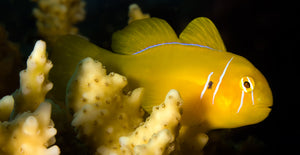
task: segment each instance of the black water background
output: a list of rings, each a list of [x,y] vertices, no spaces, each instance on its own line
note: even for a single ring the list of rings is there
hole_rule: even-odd
[[[143,1],[125,0],[86,0],[87,4],[86,8],[87,12],[86,20],[78,24],[81,34],[88,37],[93,43],[110,50],[111,36],[113,32],[126,26],[128,18],[127,13],[129,4],[134,3],[138,3],[145,13],[149,13],[154,17],[158,17],[167,20],[177,33],[179,34],[190,21],[195,18],[201,16],[205,16],[211,19],[216,25],[220,32],[228,51],[244,56],[252,62],[265,76],[268,80],[274,96],[274,104],[273,109],[270,115],[264,122],[252,126],[226,131],[235,134],[240,134],[241,139],[250,135],[254,135],[256,139],[263,142],[264,147],[256,153],[278,154],[280,152],[291,152],[299,147],[299,129],[298,131],[299,119],[298,80],[294,66],[298,52],[291,47],[297,43],[292,36],[298,36],[297,31],[291,31],[297,26],[296,10],[300,8],[287,2],[283,2],[267,0],[202,0],[186,0],[182,1],[178,0],[147,0]],[[36,31],[35,20],[31,13],[35,3],[30,1],[6,0],[0,0],[0,24],[4,25],[9,34],[9,39],[13,42],[19,45],[23,55],[24,62],[31,51],[35,41],[40,38]],[[236,136],[232,136],[228,138],[236,138]],[[219,154],[224,150],[220,149]]]

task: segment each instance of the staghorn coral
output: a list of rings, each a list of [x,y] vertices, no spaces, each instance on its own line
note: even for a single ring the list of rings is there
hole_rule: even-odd
[[[130,136],[126,137],[120,137],[120,143],[123,149],[135,154],[140,154],[138,153],[144,151],[149,152],[146,154],[153,154],[151,153],[158,154],[169,153],[173,151],[172,147],[168,147],[174,141],[176,135],[179,130],[179,123],[181,119],[181,110],[182,112],[181,106],[183,102],[179,94],[176,90],[170,90],[165,99],[165,101],[158,106],[154,106],[151,114],[146,120],[146,122],[139,126]]]
[[[80,62],[73,76],[68,85],[67,92],[67,105],[74,113],[74,117],[72,124],[78,130],[78,137],[85,140],[94,150],[97,154],[138,154],[145,151],[149,153],[161,154],[166,152],[170,152],[173,150],[170,144],[173,143],[179,129],[178,125],[181,118],[181,105],[182,101],[177,91],[171,90],[168,94],[164,103],[159,106],[154,107],[154,111],[145,123],[141,123],[143,119],[143,112],[140,106],[140,100],[144,89],[138,88],[125,95],[122,90],[126,86],[127,82],[126,78],[116,73],[111,73],[107,75],[105,70],[100,62],[95,61],[89,57]]]
[[[141,88],[136,89],[129,95],[125,95],[122,93],[122,89],[127,83],[126,78],[113,72],[106,76],[106,71],[100,62],[95,61],[89,57],[81,61],[71,80],[67,89],[67,105],[74,113],[74,119],[71,124],[76,127],[79,132],[78,136],[87,139],[87,142],[95,149],[99,147],[103,149],[110,149],[112,150],[119,147],[118,140],[119,137],[130,132],[139,125],[142,120],[143,112],[140,107],[140,100],[143,89]]]
[[[54,40],[57,36],[61,35],[70,34],[77,34],[78,30],[74,25],[75,24],[85,19],[85,12],[84,8],[86,3],[80,0],[33,0],[37,2],[39,7],[33,10],[33,14],[37,19],[36,25],[41,36],[48,40]]]
[[[0,154],[27,155],[59,155],[60,151],[57,145],[52,146],[55,142],[55,138],[54,136],[57,132],[55,128],[53,123],[50,118],[51,114],[51,103],[44,102],[37,108],[35,112],[31,113],[27,112],[21,114],[16,117],[13,121],[0,123]]]
[[[134,154],[139,155],[154,155],[169,154],[172,150],[173,152],[173,147],[169,144],[172,143],[174,141],[174,137],[168,129],[164,129],[155,134],[153,134],[153,135],[147,144],[138,145],[134,147]],[[132,152],[131,153],[132,155]]]
[[[46,47],[46,43],[40,40],[36,42],[34,49],[29,57],[27,61],[27,69],[20,72],[20,89],[16,90],[13,95],[15,101],[14,112],[14,116],[19,113],[27,111],[34,111],[38,107],[40,103],[44,102],[46,93],[52,89],[53,85],[48,79],[48,75],[50,70],[53,66],[50,60],[47,59]]]
[[[61,153],[57,145],[52,146],[55,142],[56,129],[54,128],[54,124],[51,119],[51,105],[49,101],[45,101],[45,95],[52,87],[52,83],[47,80],[48,73],[52,66],[52,63],[48,60],[46,55],[45,42],[41,41],[37,41],[33,51],[29,57],[27,63],[27,69],[20,72],[20,89],[16,90],[14,94],[3,97],[0,101],[0,121],[5,121],[0,123],[0,154],[27,155],[57,155]],[[13,114],[11,115],[12,110]]]

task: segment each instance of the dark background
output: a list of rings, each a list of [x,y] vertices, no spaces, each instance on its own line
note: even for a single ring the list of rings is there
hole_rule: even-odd
[[[207,154],[276,154],[283,153],[288,154],[300,147],[299,137],[299,101],[297,96],[299,82],[296,73],[295,61],[298,53],[291,46],[297,44],[293,37],[297,35],[298,31],[292,31],[293,27],[297,27],[297,18],[293,18],[296,13],[297,8],[291,4],[283,1],[261,0],[143,0],[86,0],[86,19],[77,25],[81,35],[88,37],[93,43],[110,50],[111,36],[114,31],[121,29],[127,25],[128,15],[128,6],[133,3],[137,3],[142,9],[144,13],[148,13],[153,17],[158,17],[166,20],[174,29],[179,34],[192,19],[201,16],[209,17],[216,25],[223,39],[228,51],[244,56],[252,62],[265,76],[268,80],[273,93],[274,103],[269,117],[261,123],[236,129],[222,130],[211,132],[212,138],[206,149]],[[32,8],[37,5],[29,0],[0,0],[0,24],[4,26],[8,32],[10,40],[18,45],[22,53],[24,64],[27,57],[31,51],[36,40],[41,39],[37,32],[35,24],[35,19],[32,15]],[[249,148],[245,151],[239,146],[242,144],[248,144]]]

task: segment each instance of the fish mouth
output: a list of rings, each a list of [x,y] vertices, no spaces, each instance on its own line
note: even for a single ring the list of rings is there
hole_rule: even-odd
[[[264,109],[266,109],[271,110],[273,106],[273,99],[271,98],[266,97],[268,98],[257,98],[257,101],[256,99],[254,103],[255,108]]]
[[[258,109],[260,111],[265,111],[269,113],[269,111],[270,113],[272,109],[272,105],[257,105],[256,104],[255,109]]]
[[[269,107],[266,107],[264,108],[270,111],[272,110],[272,106],[267,106]]]

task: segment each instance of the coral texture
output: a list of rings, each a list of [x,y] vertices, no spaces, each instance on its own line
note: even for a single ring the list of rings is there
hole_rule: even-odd
[[[135,146],[134,149],[134,154],[138,155],[157,155],[168,154],[173,151],[174,147],[171,145],[170,144],[174,141],[174,137],[168,129],[165,129],[160,131],[156,134],[153,134],[153,135],[147,144],[143,144]],[[129,154],[133,154],[131,150],[131,153]]]
[[[122,92],[127,83],[126,78],[116,73],[107,74],[101,63],[90,58],[86,58],[80,62],[73,76],[68,85],[67,92],[67,105],[75,115],[71,125],[75,126],[78,132],[78,137],[85,140],[94,150],[97,154],[109,154],[113,153],[118,154],[138,154],[141,152],[148,152],[148,154],[160,154],[173,151],[172,145],[179,129],[178,125],[181,118],[180,114],[182,101],[177,90],[171,90],[168,94],[165,100],[161,105],[154,107],[153,113],[146,119],[146,122],[142,123],[143,119],[143,112],[140,106],[140,101],[143,89],[139,87],[126,95]]]
[[[34,49],[29,57],[27,61],[27,69],[20,72],[20,89],[16,90],[13,95],[15,101],[14,114],[15,115],[22,112],[29,111],[34,111],[38,107],[40,103],[44,102],[46,93],[52,89],[53,85],[48,79],[48,75],[50,70],[53,66],[50,60],[47,59],[46,47],[46,43],[40,40],[36,42]]]
[[[14,101],[13,96],[9,95],[5,96],[0,100],[0,121],[7,121],[9,118],[14,106]]]
[[[179,93],[175,90],[170,90],[165,99],[165,101],[158,106],[154,106],[151,114],[142,125],[139,126],[130,136],[126,137],[120,137],[120,143],[123,149],[135,154],[139,154],[139,152],[149,152],[146,154],[158,154],[169,153],[174,150],[174,145],[170,145],[174,140],[179,130],[179,123],[181,119],[181,110],[182,112],[181,106],[183,101],[180,97]]]
[[[198,126],[182,126],[180,130],[179,135],[176,140],[177,153],[180,154],[184,154],[187,152],[189,152],[191,154],[201,154],[203,153],[203,149],[206,145],[209,139],[208,135],[206,133],[206,129],[202,129],[204,128],[200,125]]]
[[[3,97],[0,101],[0,122],[0,133],[0,154],[19,155],[58,155],[60,152],[58,146],[52,146],[55,142],[56,129],[54,128],[54,124],[51,119],[51,104],[45,100],[45,95],[52,87],[52,83],[48,81],[47,76],[53,64],[47,59],[46,52],[46,44],[42,41],[37,41],[33,51],[29,57],[27,63],[27,69],[20,72],[20,89],[16,90],[14,94]],[[11,115],[12,111],[15,112]]]
[[[89,57],[80,62],[71,80],[67,89],[67,105],[74,113],[74,119],[71,124],[76,127],[79,132],[79,137],[87,139],[87,143],[93,146],[94,149],[98,148],[103,149],[110,149],[119,148],[118,139],[121,136],[133,131],[142,121],[143,112],[140,107],[140,100],[143,89],[141,88],[136,89],[127,95],[123,95],[122,89],[127,83],[126,78],[116,73],[111,73],[106,76],[106,71],[100,62],[95,61]]]
[[[57,145],[52,146],[55,142],[55,138],[54,136],[57,132],[55,128],[53,123],[50,118],[51,114],[51,104],[44,101],[34,113],[30,113],[26,112],[21,114],[16,117],[13,121],[0,123],[0,154],[27,155],[59,155],[60,151]],[[46,148],[50,146],[50,148]]]
[[[128,17],[129,16],[128,24],[132,23],[133,21],[147,18],[150,18],[150,14],[143,14],[143,13],[140,7],[136,4],[131,4],[129,7]]]
[[[84,2],[80,0],[35,0],[38,4],[39,7],[34,9],[33,12],[34,16],[38,19],[36,24],[39,32],[45,39],[50,40],[55,39],[56,36],[68,34],[76,34],[79,30],[73,25],[81,21],[85,18],[85,9],[84,11],[85,2]]]

